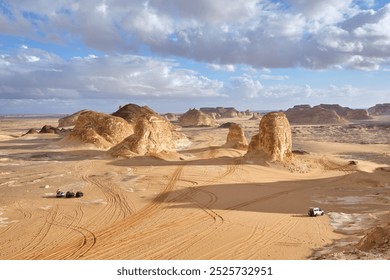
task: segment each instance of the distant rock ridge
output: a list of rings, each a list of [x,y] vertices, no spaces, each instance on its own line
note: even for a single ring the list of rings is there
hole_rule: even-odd
[[[370,119],[370,117],[367,110],[363,109],[352,109],[348,107],[343,107],[337,104],[320,104],[319,107],[331,110],[334,110],[339,116],[344,118],[348,120],[365,120]]]
[[[373,116],[390,115],[390,103],[384,103],[382,104],[377,104],[374,106],[369,108],[368,110],[369,114]]]
[[[367,110],[361,109],[352,109],[347,107],[343,107],[337,104],[322,104],[312,107],[309,105],[303,104],[305,105],[297,105],[292,108],[288,109],[285,113],[290,122],[294,124],[341,124],[356,120],[367,120],[372,118],[369,115]]]
[[[251,158],[255,158],[273,161],[278,161],[282,162],[292,157],[292,141],[291,128],[288,120],[286,116],[283,112],[271,112],[263,116],[259,125],[259,133],[253,136],[249,144],[247,153],[244,157]]]
[[[186,127],[207,126],[216,126],[217,124],[215,120],[209,115],[201,111],[194,108],[195,109],[189,109],[186,113],[179,117],[178,121],[181,126]]]
[[[233,148],[238,149],[247,149],[248,145],[243,128],[238,124],[232,122],[229,126],[229,131],[228,133],[226,142],[224,146]]]
[[[284,112],[288,119],[290,123],[295,124],[340,124],[348,122],[344,118],[340,117],[334,110],[323,108],[319,106],[312,107],[309,105],[297,105],[291,108]]]
[[[240,112],[233,107],[201,107],[199,110],[207,114],[212,114],[217,118],[233,118],[238,117],[241,115]]]

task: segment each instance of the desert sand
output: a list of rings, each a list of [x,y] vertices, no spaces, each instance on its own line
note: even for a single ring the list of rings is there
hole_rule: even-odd
[[[0,259],[268,259],[287,260],[291,259],[346,258],[389,258],[388,253],[376,249],[361,251],[355,246],[371,228],[390,222],[390,143],[388,126],[368,126],[364,123],[339,125],[306,126],[302,125],[292,126],[294,156],[294,161],[286,163],[259,163],[242,157],[247,151],[224,146],[228,130],[215,127],[183,128],[179,130],[189,138],[191,145],[183,148],[175,155],[166,155],[165,159],[145,156],[126,159],[112,157],[103,149],[65,148],[56,144],[63,136],[54,134],[40,134],[22,135],[32,127],[39,128],[45,125],[59,125],[56,117],[4,118],[0,122]],[[218,119],[219,124],[233,121],[241,125],[249,142],[251,136],[258,133],[259,121],[246,118]],[[84,192],[82,198],[55,198],[56,189]],[[307,217],[307,211],[309,206],[318,206],[325,210],[325,216]],[[389,118],[382,117],[371,122],[389,123]]]

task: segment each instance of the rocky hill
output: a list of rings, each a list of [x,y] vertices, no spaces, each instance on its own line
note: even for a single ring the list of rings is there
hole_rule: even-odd
[[[292,108],[288,109],[285,113],[290,123],[295,124],[339,124],[346,123],[346,120],[338,115],[334,110],[323,108],[319,106],[312,107],[309,105],[297,105]]]
[[[382,104],[377,104],[374,106],[369,108],[368,110],[369,114],[373,116],[390,115],[390,103],[384,103]]]
[[[217,124],[215,120],[209,115],[199,110],[195,109],[191,109],[186,112],[186,113],[179,117],[179,124],[184,127],[201,126],[216,126]]]
[[[240,116],[240,112],[233,107],[201,107],[199,110],[207,114],[213,115],[217,118],[234,118]]]

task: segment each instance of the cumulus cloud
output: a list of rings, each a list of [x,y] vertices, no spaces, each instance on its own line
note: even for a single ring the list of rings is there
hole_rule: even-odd
[[[0,31],[4,34],[21,35],[38,40],[64,43],[80,40],[96,50],[125,53],[129,52],[136,53],[147,49],[159,54],[181,56],[213,64],[244,64],[259,68],[292,67],[300,66],[310,68],[346,67],[361,69],[377,69],[378,65],[389,61],[390,51],[390,32],[389,27],[390,3],[377,10],[371,10],[372,1],[334,0],[286,0],[282,1],[260,0],[248,0],[185,1],[177,0],[166,2],[155,0],[144,1],[138,0],[129,2],[124,0],[108,1],[96,1],[88,0],[80,2],[58,1],[23,1],[2,1],[0,13]],[[362,62],[357,63],[357,56]]]
[[[89,98],[93,99],[100,98],[112,99],[119,98],[128,98],[140,96],[171,98],[186,96],[206,97],[219,95],[219,91],[223,86],[222,82],[207,78],[192,70],[179,68],[177,64],[170,60],[148,58],[134,55],[106,55],[102,56],[90,55],[83,57],[75,57],[69,60],[65,61],[50,53],[39,49],[20,48],[15,54],[0,55],[0,99],[45,99],[56,98],[60,99]]]

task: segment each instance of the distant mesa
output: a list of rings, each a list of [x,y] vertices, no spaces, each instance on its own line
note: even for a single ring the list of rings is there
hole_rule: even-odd
[[[77,112],[59,119],[59,124],[58,126],[59,128],[63,127],[67,127],[74,126],[80,114],[88,110],[82,110]]]
[[[248,145],[243,128],[238,124],[234,123],[230,124],[226,142],[224,146],[236,149],[242,149],[246,150],[248,147]]]
[[[291,128],[288,120],[286,116],[283,112],[271,112],[263,116],[259,125],[259,133],[253,136],[249,144],[247,153],[245,157],[249,158],[269,160],[270,161],[278,161],[282,162],[292,157],[292,141]]]
[[[390,115],[390,103],[385,103],[381,104],[377,104],[374,106],[368,109],[369,114],[373,116],[379,116],[386,115]]]
[[[346,120],[339,116],[334,110],[328,109],[318,106],[312,107],[309,105],[297,105],[292,108],[288,109],[285,113],[290,123],[295,124],[339,124],[346,123]]]
[[[363,120],[368,120],[372,118],[369,115],[367,110],[361,109],[352,109],[347,107],[343,107],[337,104],[322,104],[312,107],[309,105],[297,105],[292,108],[288,109],[285,113],[290,122],[294,124],[344,124],[350,121]]]
[[[122,118],[102,113],[91,111],[85,111],[80,113],[73,129],[68,136],[63,139],[63,144],[69,141],[73,143],[89,144],[99,148],[107,149],[119,143],[134,132],[133,128],[127,121]]]
[[[216,121],[209,115],[201,111],[194,108],[189,110],[178,119],[180,125],[184,127],[195,127],[204,126],[208,127],[217,125]]]
[[[334,110],[340,117],[345,118],[345,119],[350,121],[357,120],[367,120],[372,118],[369,115],[367,110],[363,109],[352,109],[348,107],[343,107],[337,104],[320,104],[319,107],[331,110]]]
[[[233,107],[200,107],[202,108],[198,109],[204,113],[215,116],[216,119],[221,118],[235,118],[240,116],[241,114],[240,112]]]

